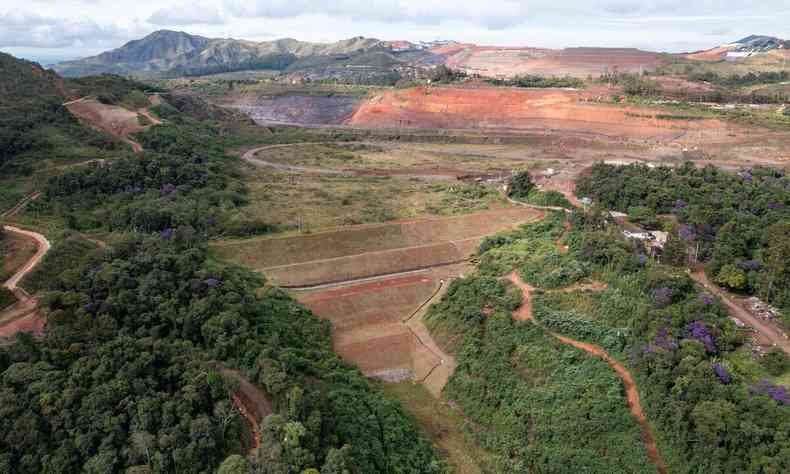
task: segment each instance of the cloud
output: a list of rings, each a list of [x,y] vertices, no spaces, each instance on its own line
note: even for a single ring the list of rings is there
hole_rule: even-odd
[[[0,47],[21,47],[60,48],[79,46],[89,43],[103,43],[115,41],[126,37],[125,32],[112,25],[102,25],[90,20],[63,19],[42,16],[37,14],[21,12],[12,12],[0,15]]]
[[[225,20],[216,5],[201,3],[197,4],[181,4],[163,8],[156,11],[149,17],[148,22],[155,25],[164,26],[171,25],[178,26],[203,24],[210,25],[225,24]]]
[[[292,18],[307,15],[324,15],[334,17],[346,17],[359,21],[367,21],[391,23],[432,24],[440,24],[446,22],[466,22],[492,29],[503,29],[521,24],[526,20],[527,6],[525,2],[508,0],[495,2],[494,6],[479,1],[463,0],[450,1],[440,0],[430,2],[410,0],[338,0],[318,3],[307,0],[224,0],[225,10],[237,17],[260,17],[276,19]]]

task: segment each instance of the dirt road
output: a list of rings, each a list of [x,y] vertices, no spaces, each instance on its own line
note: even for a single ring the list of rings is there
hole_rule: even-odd
[[[776,347],[790,355],[790,342],[779,329],[753,315],[737,303],[733,299],[726,291],[711,283],[703,271],[690,273],[691,278],[706,288],[706,289],[720,298],[731,312],[732,315],[753,328],[766,338]]]
[[[38,301],[17,284],[39,263],[50,247],[50,243],[43,235],[11,226],[3,226],[6,231],[23,235],[34,239],[37,243],[37,250],[31,259],[27,262],[8,280],[3,285],[16,295],[18,302],[0,313],[0,338],[10,337],[20,332],[31,332],[39,335],[43,330],[44,322],[36,312]]]
[[[242,159],[247,162],[256,166],[268,167],[282,171],[287,171],[305,173],[339,175],[346,174],[344,171],[327,168],[309,167],[290,165],[268,161],[255,156],[260,152],[273,149],[297,146],[325,145],[329,142],[305,142],[303,143],[287,144],[269,145],[249,150],[242,155]]]
[[[311,167],[296,165],[291,165],[262,159],[256,156],[260,152],[273,149],[298,146],[327,145],[342,145],[346,142],[306,142],[301,143],[270,145],[249,150],[242,155],[243,160],[256,166],[272,168],[278,170],[299,173],[348,176],[387,177],[387,176],[424,179],[429,180],[454,180],[469,174],[465,171],[452,169],[338,169],[322,167]]]
[[[33,192],[26,196],[18,203],[10,209],[0,214],[0,217],[5,218],[11,217],[15,215],[21,211],[29,202],[38,198],[42,194],[39,192]]]
[[[437,359],[437,363],[419,380],[436,399],[440,398],[442,390],[457,367],[457,363],[454,357],[442,349],[435,341],[424,323],[424,318],[430,306],[441,299],[450,285],[441,279],[436,291],[409,316],[402,321],[409,329],[422,348],[428,351]]]
[[[49,250],[51,246],[48,240],[42,235],[38,233],[21,229],[13,226],[5,225],[4,229],[9,232],[20,234],[34,239],[37,243],[38,247],[34,256],[27,262],[9,279],[2,285],[12,291],[17,290],[18,284],[41,260]]]
[[[563,343],[585,351],[605,361],[615,371],[622,381],[625,388],[627,401],[630,411],[641,427],[643,441],[648,455],[655,465],[660,474],[666,474],[667,470],[659,452],[649,424],[641,407],[640,398],[635,381],[629,371],[621,364],[601,348],[595,345],[579,341],[554,333],[549,333]],[[513,317],[518,320],[529,320],[536,323],[531,313],[531,293],[535,289],[523,281],[517,273],[513,272],[509,277],[510,281],[522,290],[523,305],[513,313]]]

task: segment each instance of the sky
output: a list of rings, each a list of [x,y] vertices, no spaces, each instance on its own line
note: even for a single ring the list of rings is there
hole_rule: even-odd
[[[261,41],[290,37],[306,41],[329,42],[356,36],[372,37],[385,40],[424,40],[449,39],[486,45],[560,48],[578,46],[633,47],[656,51],[678,52],[699,50],[734,41],[751,34],[761,34],[790,39],[790,0],[423,0],[49,0],[0,0],[0,50],[45,64],[92,55],[115,48],[160,29],[171,29],[211,37],[225,37]]]

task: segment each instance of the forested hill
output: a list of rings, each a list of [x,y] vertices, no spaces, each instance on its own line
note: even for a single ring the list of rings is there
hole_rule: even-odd
[[[0,53],[0,132],[0,177],[13,176],[14,173],[29,174],[36,160],[56,156],[63,161],[98,154],[123,148],[113,138],[98,133],[80,124],[62,104],[69,99],[86,95],[100,95],[110,90],[127,92],[145,88],[140,84],[110,76],[73,81],[60,78],[55,72],[43,68],[37,64]]]
[[[384,396],[374,384],[332,352],[330,325],[247,269],[219,264],[209,257],[205,240],[236,226],[248,232],[266,231],[265,227],[239,223],[234,213],[246,203],[246,190],[237,175],[238,158],[224,156],[227,137],[218,125],[183,112],[191,105],[178,103],[155,109],[168,120],[134,137],[146,148],[142,154],[120,153],[104,165],[92,164],[70,168],[42,183],[42,197],[28,206],[29,215],[67,227],[66,233],[48,236],[55,244],[42,262],[21,284],[38,295],[47,318],[46,335],[39,341],[23,334],[11,345],[0,346],[0,472],[27,473],[119,472],[238,473],[439,473],[444,467],[399,404]],[[254,450],[250,428],[233,404],[239,381],[224,376],[222,368],[234,370],[259,389],[275,411],[260,423],[260,446]],[[105,249],[81,237],[81,232],[113,231],[119,238]]]

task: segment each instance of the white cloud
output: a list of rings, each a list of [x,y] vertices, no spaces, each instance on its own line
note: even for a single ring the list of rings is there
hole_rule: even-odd
[[[179,29],[203,36],[261,40],[277,37],[291,37],[308,41],[334,41],[359,35],[384,39],[428,40],[445,39],[508,46],[562,47],[586,45],[591,46],[637,47],[655,50],[675,51],[704,49],[751,34],[763,34],[789,37],[790,0],[763,0],[759,2],[738,0],[336,0],[0,0],[0,48],[27,56],[71,57],[89,55],[120,46],[128,40],[139,38],[157,29]]]
[[[123,32],[113,25],[102,25],[90,20],[62,19],[21,12],[12,12],[5,14],[0,14],[0,47],[18,46],[51,48],[75,46],[80,46],[89,42],[105,42],[119,39],[124,36]]]
[[[148,22],[154,25],[163,26],[177,26],[207,24],[223,24],[225,21],[217,5],[205,3],[191,4],[179,4],[159,9],[148,18]]]
[[[228,12],[238,17],[290,18],[308,15],[323,15],[333,17],[347,17],[355,20],[420,24],[438,24],[457,21],[476,24],[493,29],[500,29],[514,26],[524,22],[527,11],[527,2],[507,0],[494,2],[494,4],[467,0],[435,0],[430,2],[409,0],[340,0],[318,3],[306,0],[225,0],[224,4]]]

